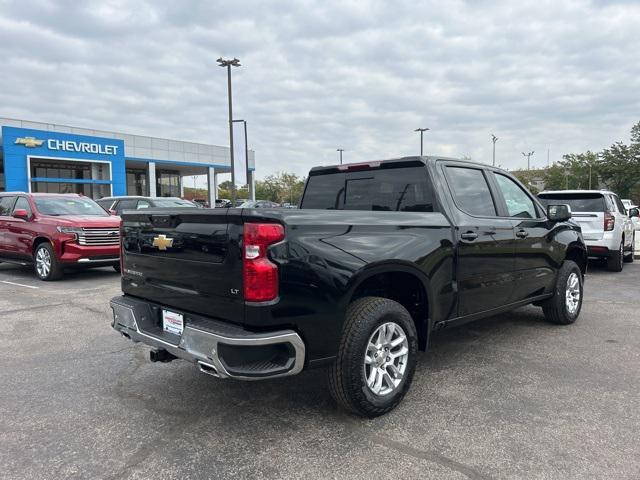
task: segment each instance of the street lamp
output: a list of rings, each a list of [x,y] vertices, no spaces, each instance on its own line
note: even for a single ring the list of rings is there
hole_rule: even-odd
[[[491,134],[493,146],[493,156],[492,158],[493,160],[492,164],[495,168],[495,145],[498,140],[498,136],[497,138],[494,134]]]
[[[340,164],[341,166],[343,163],[343,153],[344,149],[340,148],[336,149],[338,150],[335,150],[339,152],[339,156]]]
[[[527,153],[522,152],[522,155],[526,157],[527,157],[527,170],[530,170],[530,157],[536,152],[532,151]]]
[[[226,60],[221,57],[216,60],[220,67],[227,67],[228,87],[228,99],[229,121],[230,149],[231,180],[232,184],[231,192],[233,205],[235,206],[236,199],[235,170],[234,154],[233,129],[232,98],[231,75],[231,66],[237,67],[241,66],[239,59],[235,58],[231,60]]]
[[[418,128],[414,130],[416,131],[414,132],[420,132],[420,155],[423,156],[423,135],[425,131],[429,131],[431,129],[427,128]]]

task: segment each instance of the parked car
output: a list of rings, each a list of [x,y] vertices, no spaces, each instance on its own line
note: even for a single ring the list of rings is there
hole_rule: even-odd
[[[198,206],[202,208],[208,208],[210,207],[208,201],[207,201],[203,199],[194,199],[191,201],[197,204],[197,206]]]
[[[250,200],[246,199],[236,199],[235,204],[236,207],[239,207],[244,203]]]
[[[241,204],[238,208],[279,208],[279,204],[266,200],[255,200],[253,201],[247,201]]]
[[[426,350],[435,331],[530,304],[541,306],[548,321],[559,324],[572,324],[580,314],[587,254],[579,226],[572,222],[566,205],[549,204],[546,210],[513,175],[489,165],[438,158],[412,157],[392,160],[311,169],[299,209],[263,209],[188,211],[173,214],[170,226],[160,214],[123,213],[123,295],[112,298],[113,328],[128,338],[152,346],[150,360],[167,362],[179,358],[195,363],[202,372],[216,377],[252,380],[293,375],[310,368],[329,367],[329,389],[342,407],[370,418],[392,410],[406,394],[415,371],[418,349]],[[152,238],[156,248],[143,254],[134,247],[144,238]],[[192,241],[190,248],[174,251],[171,242]]]
[[[65,267],[75,267],[113,266],[119,272],[119,236],[120,217],[111,216],[90,198],[75,194],[13,193],[0,193],[0,261],[25,265],[33,264],[36,275],[42,280],[56,280],[62,277]]]
[[[286,202],[282,203],[281,207],[284,208],[292,209],[297,208],[297,205]]]
[[[97,203],[107,211],[119,216],[123,210],[137,210],[151,208],[199,208],[190,201],[175,197],[154,197],[132,196],[119,196],[117,197],[107,197],[97,200]]]
[[[621,199],[622,202],[626,210],[628,210],[634,206],[634,205],[631,199]]]
[[[607,268],[613,272],[621,272],[625,262],[633,262],[635,244],[633,223],[619,197],[614,193],[607,190],[559,190],[542,192],[537,196],[543,204],[556,203],[565,203],[571,207],[571,218],[580,225],[590,257],[595,258],[603,258],[607,260]]]
[[[559,203],[565,203],[570,206],[573,220],[581,226],[583,235],[590,257],[606,259],[609,271],[620,272],[623,268],[623,262],[634,262],[634,230],[633,225],[622,202],[616,194],[610,191],[578,190],[566,190],[564,191],[542,191],[538,196],[542,204]]]
[[[215,208],[228,208],[232,207],[232,203],[230,200],[226,199],[216,199],[215,206]]]
[[[629,217],[632,222],[634,227],[634,231],[636,231],[640,230],[640,209],[637,205],[633,205],[628,209]]]

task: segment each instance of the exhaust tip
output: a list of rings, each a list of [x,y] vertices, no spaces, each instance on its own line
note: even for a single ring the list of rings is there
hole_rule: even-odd
[[[198,361],[199,370],[203,373],[209,375],[216,377],[216,378],[220,378],[220,376],[218,373],[217,369],[213,366],[200,361]]]

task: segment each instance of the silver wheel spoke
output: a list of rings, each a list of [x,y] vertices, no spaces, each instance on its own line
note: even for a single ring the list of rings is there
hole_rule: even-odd
[[[374,395],[383,396],[392,393],[401,383],[408,364],[409,346],[407,337],[401,326],[394,322],[386,322],[375,329],[371,335],[367,344],[363,360],[364,374],[368,388]]]

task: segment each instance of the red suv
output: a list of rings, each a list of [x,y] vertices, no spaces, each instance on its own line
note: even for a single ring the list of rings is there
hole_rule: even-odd
[[[112,266],[119,272],[119,230],[120,218],[109,214],[90,198],[75,194],[54,194],[0,193],[0,261],[21,264],[33,264],[36,275],[43,280],[55,280],[62,277],[64,268],[69,267]]]

